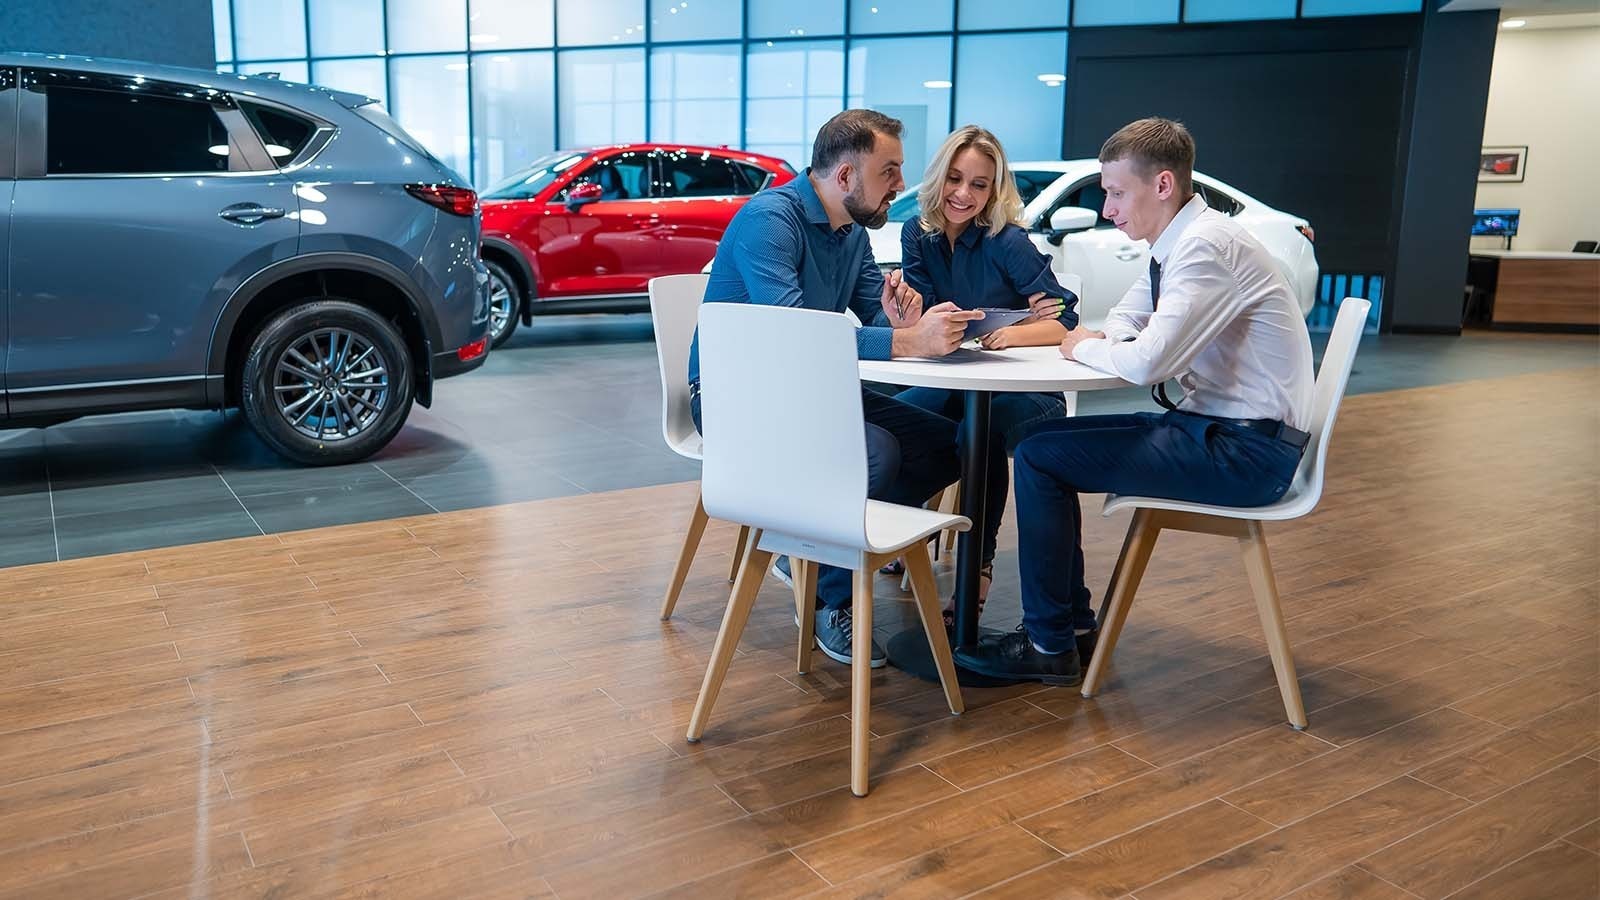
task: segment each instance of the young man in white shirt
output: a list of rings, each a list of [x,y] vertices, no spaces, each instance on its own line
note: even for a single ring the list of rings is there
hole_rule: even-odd
[[[1100,152],[1105,215],[1130,237],[1151,242],[1150,267],[1109,314],[1103,333],[1076,327],[1061,344],[1061,355],[1140,385],[1151,385],[1153,398],[1167,411],[1054,420],[1020,443],[1014,458],[1024,623],[1014,632],[987,638],[956,656],[961,666],[989,675],[1067,685],[1078,683],[1099,632],[1084,579],[1079,492],[1151,496],[1239,507],[1261,506],[1281,498],[1292,480],[1307,441],[1314,382],[1309,336],[1291,287],[1266,249],[1232,219],[1208,207],[1192,188],[1194,141],[1181,123],[1151,117],[1128,124],[1109,139]],[[1163,385],[1175,376],[1184,391],[1179,403],[1170,403]]]

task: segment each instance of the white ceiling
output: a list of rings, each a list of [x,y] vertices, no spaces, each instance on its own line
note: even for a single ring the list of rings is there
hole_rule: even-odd
[[[1529,20],[1528,27],[1588,27],[1600,24],[1600,0],[1450,0],[1440,8],[1444,11],[1458,11],[1496,9],[1502,10],[1502,18],[1524,18]],[[1549,22],[1535,22],[1539,18],[1550,18]]]

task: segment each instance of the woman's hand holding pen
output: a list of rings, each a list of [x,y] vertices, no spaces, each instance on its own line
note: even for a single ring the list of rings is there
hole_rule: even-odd
[[[883,309],[891,325],[896,328],[903,328],[913,326],[921,319],[923,310],[923,299],[920,293],[904,282],[901,270],[895,269],[887,273],[884,279],[884,287],[881,301]]]

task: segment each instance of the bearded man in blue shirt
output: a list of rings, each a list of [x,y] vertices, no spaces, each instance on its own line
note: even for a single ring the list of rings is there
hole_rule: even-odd
[[[851,309],[864,324],[857,333],[860,358],[942,357],[960,346],[967,321],[983,316],[946,302],[923,311],[923,297],[893,272],[885,279],[874,260],[864,228],[883,227],[893,198],[904,189],[901,122],[873,110],[853,109],[839,113],[821,127],[814,142],[810,167],[791,183],[756,194],[732,219],[713,261],[704,301],[759,303],[842,313]],[[874,391],[862,389],[868,459],[868,497],[916,507],[959,477],[955,422]],[[851,572],[834,567],[819,566],[815,633],[818,649],[847,666],[852,660]],[[691,409],[698,427],[701,419],[697,340],[688,363]],[[880,667],[887,661],[883,649],[873,641],[871,666]],[[779,560],[779,574],[787,578],[786,560]]]

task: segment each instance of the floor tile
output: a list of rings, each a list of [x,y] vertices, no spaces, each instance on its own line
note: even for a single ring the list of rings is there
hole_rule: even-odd
[[[29,518],[13,517],[4,513],[4,499],[0,497],[0,567],[14,566],[53,561],[57,560],[54,526],[51,518]]]
[[[55,518],[61,559],[67,559],[259,535],[261,531],[237,500],[228,495],[225,500],[206,500],[187,503],[137,507]]]
[[[274,533],[426,514],[436,511],[400,485],[387,480],[310,490],[273,493],[240,498],[263,531]]]

